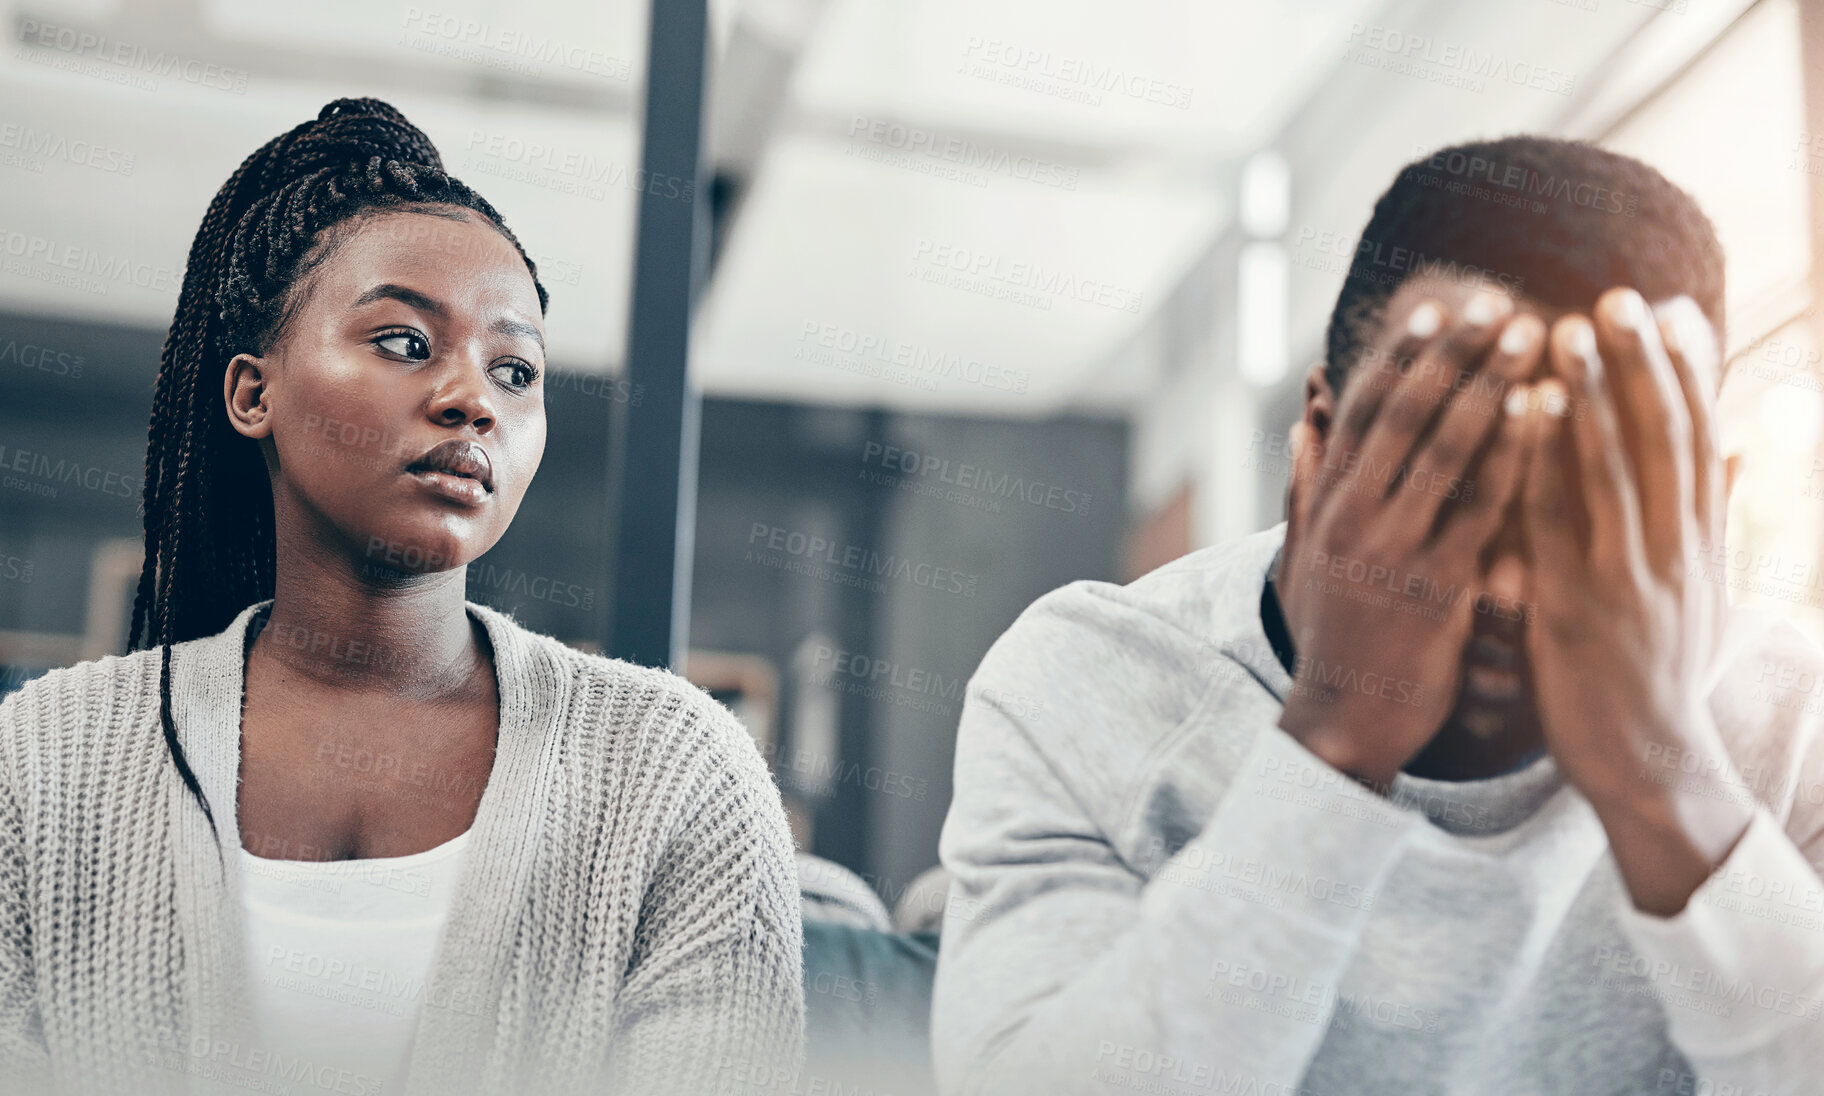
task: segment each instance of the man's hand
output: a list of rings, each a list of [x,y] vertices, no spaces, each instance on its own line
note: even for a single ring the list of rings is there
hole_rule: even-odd
[[[1420,302],[1406,318],[1396,317],[1345,389],[1320,454],[1302,455],[1296,542],[1288,542],[1278,590],[1300,664],[1279,725],[1316,755],[1343,772],[1383,790],[1436,733],[1454,703],[1461,679],[1461,655],[1473,625],[1474,599],[1463,595],[1480,586],[1480,559],[1522,481],[1527,424],[1541,417],[1522,400],[1509,412],[1511,387],[1531,375],[1544,348],[1544,325],[1534,316],[1513,317],[1507,298],[1482,292],[1453,319],[1437,301]]]
[[[1720,537],[1727,500],[1712,415],[1718,352],[1714,333],[1688,298],[1670,303],[1656,318],[1636,291],[1615,288],[1598,301],[1594,325],[1583,316],[1564,316],[1551,330],[1550,361],[1579,413],[1553,422],[1527,477],[1524,506],[1535,620],[1528,637],[1538,707],[1548,747],[1566,776],[1596,808],[1637,909],[1662,915],[1675,914],[1734,846],[1752,816],[1728,772],[1694,775],[1647,760],[1690,753],[1728,761],[1708,706],[1709,673],[1727,598],[1721,586],[1693,576],[1691,562],[1702,546]]]

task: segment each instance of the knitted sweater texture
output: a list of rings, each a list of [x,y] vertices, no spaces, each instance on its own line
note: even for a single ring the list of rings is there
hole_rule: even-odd
[[[500,701],[499,739],[450,915],[422,993],[406,1094],[724,1093],[774,1087],[794,1076],[803,1050],[801,931],[791,840],[777,790],[750,737],[729,712],[678,676],[576,651],[485,606],[468,603],[492,642]],[[251,1035],[242,940],[236,807],[245,640],[251,618],[271,601],[247,607],[224,632],[173,647],[173,713],[179,736],[220,828],[219,843],[165,750],[160,726],[157,649],[79,664],[38,677],[0,704],[0,1092],[65,1094],[328,1093],[379,1096],[380,1082],[262,1048]]]

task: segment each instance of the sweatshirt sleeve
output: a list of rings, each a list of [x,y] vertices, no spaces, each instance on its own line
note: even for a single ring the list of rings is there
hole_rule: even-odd
[[[24,707],[17,692],[0,702],[0,1073],[23,1094],[50,1092],[50,1066],[37,1002],[33,955],[33,936],[28,903],[24,817],[12,755],[23,730]]]
[[[762,1091],[786,1092],[803,1059],[802,929],[792,842],[779,795],[747,732],[724,711],[717,708],[717,775],[701,793],[701,802],[661,854],[640,919],[634,955],[617,1006],[617,1025],[611,1052],[611,1093],[704,1096]]]
[[[1724,773],[1726,789],[1754,809],[1750,822],[1725,860],[1672,918],[1659,917],[1636,910],[1623,887],[1614,913],[1628,950],[1608,957],[1615,973],[1645,978],[1664,1007],[1668,1037],[1689,1063],[1688,1075],[1658,1077],[1661,1091],[1776,1096],[1816,1092],[1824,1064],[1824,777],[1824,652],[1782,617],[1735,608],[1725,635],[1726,649],[1736,651],[1711,698],[1711,713],[1727,744],[1728,757],[1708,757],[1692,752],[1662,757],[1668,778],[1701,771]]]
[[[1691,998],[1713,1007],[1667,1007],[1668,1034],[1695,1072],[1690,1078],[1667,1078],[1671,1091],[1730,1092],[1776,1096],[1814,1092],[1824,1068],[1824,885],[1816,870],[1768,810],[1760,808],[1728,857],[1676,915],[1666,919],[1637,911],[1623,894],[1618,920],[1635,953],[1625,958],[1666,989],[1674,1002]]]
[[[941,858],[954,875],[934,990],[933,1055],[944,1096],[1108,1093],[1138,1091],[1295,1092],[1326,1028],[1340,978],[1387,872],[1423,818],[1392,805],[1329,767],[1259,715],[1229,789],[1202,830],[1149,878],[1127,862],[1075,795],[1069,770],[1036,743],[1055,741],[1060,728],[1048,720],[1043,737],[978,678],[966,698],[959,734],[954,799],[941,841]],[[1119,733],[1088,710],[1063,735]],[[1215,719],[1208,693],[1186,720]]]

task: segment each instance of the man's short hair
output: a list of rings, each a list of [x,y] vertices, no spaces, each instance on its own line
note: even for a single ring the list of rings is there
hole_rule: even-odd
[[[1325,375],[1339,396],[1349,372],[1382,324],[1387,301],[1406,278],[1425,273],[1466,280],[1477,277],[1548,306],[1589,311],[1603,292],[1616,285],[1632,286],[1651,302],[1684,293],[1697,303],[1720,335],[1723,330],[1724,256],[1714,228],[1693,198],[1643,162],[1581,142],[1530,136],[1450,146],[1406,166],[1376,203],[1333,309],[1327,336]]]

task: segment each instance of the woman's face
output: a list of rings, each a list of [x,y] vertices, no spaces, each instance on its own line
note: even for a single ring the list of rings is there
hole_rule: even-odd
[[[481,216],[454,206],[435,211],[375,213],[353,224],[328,258],[294,285],[293,312],[265,356],[240,355],[227,368],[226,395],[236,430],[261,441],[273,485],[277,535],[326,542],[367,577],[449,571],[485,553],[505,533],[541,460],[545,442],[543,322],[534,283],[517,249]]]

